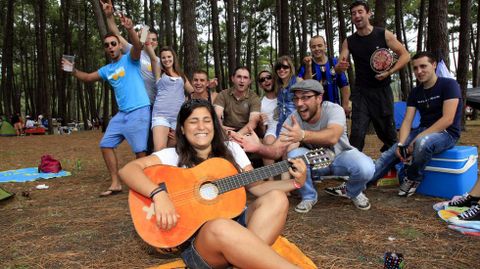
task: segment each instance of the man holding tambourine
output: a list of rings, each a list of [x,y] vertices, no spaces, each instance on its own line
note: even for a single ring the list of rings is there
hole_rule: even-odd
[[[340,59],[334,68],[338,72],[345,72],[349,67],[348,56],[352,54],[355,65],[355,84],[352,88],[351,98],[352,104],[352,119],[350,144],[363,151],[365,137],[370,121],[372,122],[378,137],[384,144],[381,151],[388,149],[397,141],[393,111],[393,94],[390,87],[391,75],[405,66],[410,60],[409,54],[405,48],[396,38],[393,33],[383,28],[375,27],[370,24],[369,19],[372,14],[366,1],[355,1],[350,6],[351,19],[356,28],[356,32],[343,41]]]

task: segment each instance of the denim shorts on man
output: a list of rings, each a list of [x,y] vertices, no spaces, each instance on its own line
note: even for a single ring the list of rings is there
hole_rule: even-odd
[[[134,153],[146,152],[151,117],[150,106],[145,106],[127,113],[119,111],[110,121],[106,131],[100,143],[100,148],[116,148],[122,141],[126,139]]]

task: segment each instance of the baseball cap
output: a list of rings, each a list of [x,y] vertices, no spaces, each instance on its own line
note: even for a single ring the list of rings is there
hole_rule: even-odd
[[[304,91],[312,91],[316,92],[320,94],[323,94],[324,92],[323,86],[316,80],[312,79],[307,79],[296,83],[295,84],[291,86],[290,90],[293,91],[301,90]]]

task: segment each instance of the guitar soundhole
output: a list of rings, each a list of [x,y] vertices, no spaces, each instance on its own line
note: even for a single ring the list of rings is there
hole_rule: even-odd
[[[219,191],[216,185],[212,183],[206,183],[202,184],[199,190],[200,197],[203,199],[211,201],[217,198]]]

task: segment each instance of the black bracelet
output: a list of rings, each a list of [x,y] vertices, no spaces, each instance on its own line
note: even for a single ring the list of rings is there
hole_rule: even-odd
[[[150,193],[149,198],[153,200],[153,197],[157,194],[163,191],[167,191],[166,188],[165,183],[160,183],[158,187],[156,188]]]

